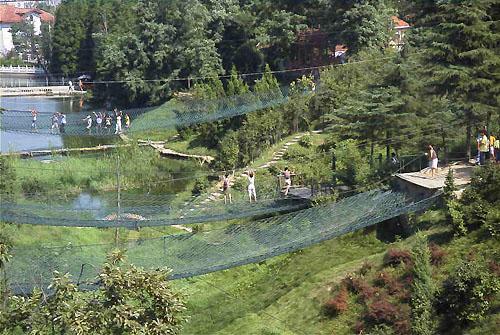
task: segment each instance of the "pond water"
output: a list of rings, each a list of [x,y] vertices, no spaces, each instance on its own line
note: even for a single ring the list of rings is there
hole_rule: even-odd
[[[63,147],[73,147],[91,145],[106,144],[115,140],[111,138],[107,138],[64,136],[48,134],[51,120],[51,115],[56,112],[59,112],[70,115],[85,111],[87,107],[83,99],[76,97],[27,97],[0,97],[0,107],[7,110],[1,114],[1,121],[7,131],[1,130],[0,139],[0,152],[17,151],[24,151],[42,149],[54,149]],[[36,109],[39,113],[37,120],[39,132],[31,132],[31,116],[29,110]]]

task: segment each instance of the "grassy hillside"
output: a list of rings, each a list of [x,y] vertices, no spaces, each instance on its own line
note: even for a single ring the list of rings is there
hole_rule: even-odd
[[[188,307],[191,317],[184,330],[185,334],[355,334],[354,328],[365,308],[354,295],[350,294],[348,302],[348,310],[336,317],[327,316],[323,308],[326,301],[332,297],[338,285],[347,275],[360,269],[364,264],[370,263],[372,275],[383,269],[384,254],[391,248],[410,249],[415,240],[415,236],[390,244],[386,244],[378,240],[374,228],[344,236],[285,256],[281,256],[258,264],[245,266],[192,279],[176,282],[188,292]],[[443,263],[433,269],[433,276],[439,284],[457,263],[467,255],[490,260],[498,259],[500,250],[497,240],[483,238],[480,230],[460,238],[453,238],[452,232],[444,223],[444,214],[440,211],[429,211],[418,219],[418,227],[423,228],[430,241],[440,246],[444,253]],[[498,296],[493,303],[493,312],[483,321],[470,327],[468,334],[493,334],[500,321],[500,300]]]

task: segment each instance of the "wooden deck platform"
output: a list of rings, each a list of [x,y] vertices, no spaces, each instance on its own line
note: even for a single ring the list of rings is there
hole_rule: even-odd
[[[445,167],[439,168],[437,174],[432,178],[426,169],[420,172],[406,173],[396,174],[397,185],[399,190],[403,191],[415,196],[418,199],[431,195],[443,188],[445,184],[445,180],[450,168],[454,171],[454,181],[459,190],[458,193],[459,196],[467,184],[469,184],[475,167],[471,165],[463,163],[458,163]]]
[[[148,145],[150,146],[160,153],[161,156],[174,158],[179,159],[193,159],[198,161],[202,165],[205,163],[210,163],[216,159],[212,156],[206,155],[201,155],[181,153],[171,149],[165,147],[166,142],[162,141],[152,141],[138,140],[139,145]]]

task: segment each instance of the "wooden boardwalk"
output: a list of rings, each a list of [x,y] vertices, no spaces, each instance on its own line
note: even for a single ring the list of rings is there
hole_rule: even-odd
[[[162,141],[152,141],[138,140],[139,145],[148,145],[150,146],[160,153],[161,156],[179,159],[193,159],[197,161],[202,165],[205,163],[210,163],[216,159],[212,156],[206,155],[201,155],[181,153],[171,149],[165,147],[166,142]]]

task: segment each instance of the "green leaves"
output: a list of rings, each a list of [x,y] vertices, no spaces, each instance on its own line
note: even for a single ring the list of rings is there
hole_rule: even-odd
[[[169,269],[157,269],[150,272],[125,263],[123,251],[113,251],[108,258],[108,263],[104,264],[97,279],[100,285],[95,292],[81,292],[68,275],[63,275],[55,271],[53,281],[49,289],[52,293],[47,296],[36,290],[30,298],[14,297],[9,298],[8,313],[2,314],[0,318],[0,327],[7,330],[19,327],[24,330],[28,330],[33,334],[93,334],[111,335],[134,334],[178,334],[185,319],[183,297],[171,289],[167,280]]]

